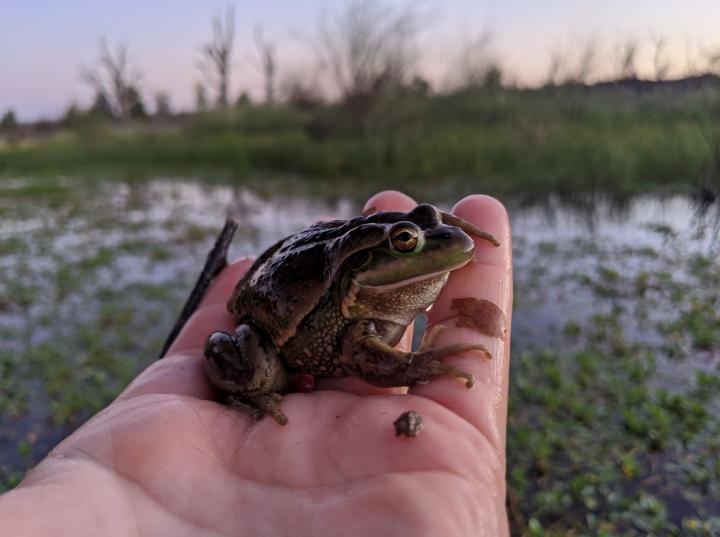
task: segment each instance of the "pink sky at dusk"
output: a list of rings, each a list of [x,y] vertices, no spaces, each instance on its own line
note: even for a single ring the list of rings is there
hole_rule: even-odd
[[[193,86],[201,78],[197,66],[199,45],[210,36],[210,18],[228,2],[187,0],[143,2],[138,0],[114,1],[71,0],[60,2],[33,0],[3,0],[0,10],[0,111],[13,108],[24,121],[59,116],[72,101],[85,106],[92,96],[79,77],[80,66],[95,59],[99,35],[106,35],[110,43],[126,41],[135,64],[142,73],[144,95],[149,101],[157,91],[169,92],[174,109],[193,107]],[[720,0],[607,0],[601,3],[582,0],[448,0],[444,2],[428,0],[419,4],[428,24],[420,39],[422,73],[437,84],[449,78],[461,45],[487,29],[493,34],[492,51],[500,60],[507,78],[524,86],[543,82],[552,50],[561,48],[570,61],[588,41],[598,44],[597,77],[611,76],[616,68],[619,46],[632,38],[640,44],[638,63],[640,75],[652,76],[652,34],[667,39],[667,57],[673,67],[670,74],[676,76],[705,68],[705,53],[720,49]],[[266,35],[277,44],[280,76],[289,71],[303,73],[309,54],[308,38],[314,34],[320,14],[337,12],[346,3],[341,1],[236,0],[237,24],[232,91],[233,98],[244,90],[257,97],[261,92],[261,76],[251,61],[254,55],[253,28],[262,23]],[[389,4],[406,5],[398,1]]]

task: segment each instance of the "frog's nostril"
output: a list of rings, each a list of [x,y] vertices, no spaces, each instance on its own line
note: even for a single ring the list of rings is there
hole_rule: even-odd
[[[426,234],[426,238],[432,240],[441,240],[446,241],[451,239],[453,235],[449,232],[445,231],[437,231],[435,232]]]

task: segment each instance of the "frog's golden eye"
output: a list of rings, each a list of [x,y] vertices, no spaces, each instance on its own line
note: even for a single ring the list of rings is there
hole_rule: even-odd
[[[394,249],[400,252],[406,253],[414,250],[418,242],[418,234],[419,232],[417,228],[408,226],[402,226],[392,231],[390,238],[390,243]]]

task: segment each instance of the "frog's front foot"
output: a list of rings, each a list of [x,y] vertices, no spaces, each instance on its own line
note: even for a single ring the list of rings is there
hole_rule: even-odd
[[[371,322],[359,322],[344,335],[342,359],[347,368],[360,378],[373,385],[386,387],[405,386],[426,382],[437,376],[446,375],[463,378],[468,389],[474,385],[475,380],[472,374],[452,365],[443,363],[441,360],[446,357],[472,351],[480,351],[488,360],[492,357],[487,348],[480,344],[470,343],[460,343],[442,347],[422,349],[416,352],[404,352],[396,349],[380,338]]]
[[[474,376],[470,373],[463,370],[452,365],[441,362],[442,358],[470,351],[481,351],[487,359],[493,358],[487,348],[480,344],[462,343],[442,347],[434,348],[412,353],[407,373],[409,384],[425,382],[436,376],[447,375],[465,379],[465,385],[469,388],[473,386],[475,382]]]

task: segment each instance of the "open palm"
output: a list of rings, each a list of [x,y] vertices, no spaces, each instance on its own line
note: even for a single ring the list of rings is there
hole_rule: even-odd
[[[290,423],[282,427],[269,418],[256,422],[248,415],[215,402],[216,395],[202,373],[202,348],[206,335],[215,330],[232,330],[232,318],[224,305],[235,284],[250,264],[245,260],[228,265],[210,289],[201,308],[188,323],[164,359],[150,366],[109,406],[63,442],[37,467],[11,496],[17,510],[33,492],[41,494],[48,512],[57,507],[49,534],[160,535],[477,535],[500,536],[508,534],[505,512],[505,426],[509,340],[493,340],[467,328],[450,327],[437,335],[436,345],[472,341],[484,343],[495,357],[490,363],[472,353],[446,359],[476,375],[476,386],[469,391],[457,378],[438,378],[426,385],[412,387],[407,394],[373,388],[353,379],[321,380],[315,392],[286,395],[282,405]],[[510,236],[506,212],[498,202],[485,196],[471,196],[456,205],[454,212],[501,239],[498,250],[478,241],[476,260],[453,274],[430,314],[429,323],[447,316],[452,298],[474,296],[492,301],[510,316],[512,289]],[[395,437],[392,423],[402,412],[412,409],[419,411],[427,426],[418,438]],[[416,203],[402,194],[386,191],[367,202],[378,210],[409,211]],[[35,515],[14,527],[16,535],[36,527],[43,518]]]

